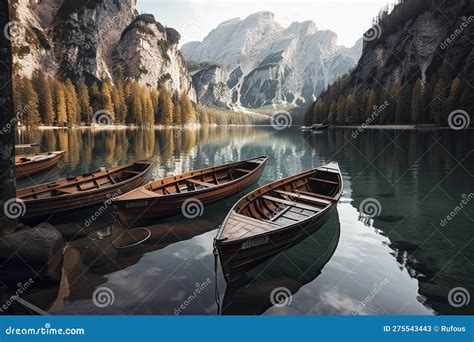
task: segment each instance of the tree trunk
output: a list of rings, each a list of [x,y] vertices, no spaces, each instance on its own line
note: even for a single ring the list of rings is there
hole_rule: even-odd
[[[7,206],[16,196],[16,179],[14,163],[15,145],[15,141],[16,116],[14,112],[12,76],[13,71],[11,42],[4,33],[4,28],[8,28],[9,22],[9,1],[5,0],[0,0],[0,26],[1,30],[0,41],[0,190],[0,236],[13,232],[17,226],[17,219],[12,215],[8,215]]]

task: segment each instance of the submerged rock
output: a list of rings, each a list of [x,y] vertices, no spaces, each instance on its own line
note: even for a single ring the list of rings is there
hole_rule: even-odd
[[[12,284],[23,283],[27,281],[31,278],[38,278],[42,280],[46,280],[59,281],[61,275],[62,255],[65,244],[59,231],[47,223],[44,223],[36,227],[24,229],[18,231],[14,233],[0,238],[0,281],[7,285]]]

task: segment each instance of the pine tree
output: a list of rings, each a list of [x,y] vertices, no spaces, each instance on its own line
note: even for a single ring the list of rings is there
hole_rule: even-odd
[[[22,103],[24,104],[25,113],[23,117],[22,122],[27,128],[32,128],[37,127],[40,123],[39,102],[38,95],[33,86],[31,80],[25,78],[22,83],[23,87],[22,91],[23,95]]]
[[[84,80],[81,80],[80,84],[79,85],[79,102],[81,110],[80,117],[81,121],[85,123],[90,124],[92,121],[93,110],[91,104],[90,105],[89,91],[87,85],[86,85]]]
[[[39,110],[43,124],[49,126],[53,124],[54,118],[54,113],[52,93],[50,86],[50,83],[43,71],[36,71],[33,77],[33,84],[36,91],[38,95],[39,103]]]
[[[67,114],[67,122],[70,127],[74,126],[78,124],[78,116],[80,112],[77,93],[72,81],[68,78],[65,83],[66,106]]]
[[[345,103],[345,99],[341,94],[338,99],[336,110],[336,123],[340,125],[344,123],[344,117]]]
[[[140,94],[141,88],[137,82],[133,81],[130,85],[129,108],[129,112],[128,119],[130,123],[134,123],[138,125],[142,125],[142,108],[143,110],[142,103]]]
[[[337,102],[334,100],[333,100],[330,106],[330,109],[328,115],[328,123],[333,124],[335,123],[337,112]]]
[[[102,83],[101,90],[101,100],[102,110],[107,110],[105,111],[109,112],[113,117],[114,107],[111,96],[110,89],[111,87],[110,80],[106,80],[106,81]]]
[[[374,90],[372,89],[367,89],[365,96],[366,96],[366,103],[364,117],[365,117],[363,121],[373,113],[376,100],[376,95]]]
[[[421,86],[421,80],[417,79],[413,88],[412,93],[411,102],[410,119],[411,123],[415,123],[413,124],[419,123],[420,118],[421,102],[422,89]]]
[[[173,95],[173,104],[174,112],[173,121],[173,125],[177,126],[182,125],[182,121],[183,117],[181,108],[180,99],[178,92],[175,92]]]
[[[437,125],[435,126],[440,126],[442,121],[442,117],[445,112],[446,108],[446,100],[444,92],[445,92],[445,83],[443,79],[439,79],[434,89],[433,94],[433,100],[431,104],[431,121]]]
[[[168,90],[164,87],[162,87],[159,92],[160,93],[159,106],[159,112],[160,124],[167,126],[171,126],[173,123],[173,110],[174,110],[171,96]]]
[[[55,105],[56,115],[56,122],[58,126],[65,126],[67,123],[67,119],[66,98],[64,86],[60,81],[56,80],[55,82],[54,80],[55,96],[55,102],[54,100]]]
[[[182,120],[181,120],[183,125],[190,124],[188,123],[193,123],[195,120],[195,115],[193,106],[187,94],[186,93],[182,93],[180,101],[181,106]]]
[[[141,87],[141,101],[143,110],[142,115],[142,125],[148,126],[152,126],[154,122],[154,118],[153,103],[152,103],[150,95],[147,89],[143,87]]]
[[[458,108],[459,106],[459,101],[461,93],[461,81],[459,77],[457,77],[452,81],[449,95],[447,101],[447,111],[450,112]]]
[[[89,92],[90,102],[94,113],[98,111],[104,109],[102,108],[101,97],[101,93],[98,86],[96,82],[94,82],[91,86],[89,90]]]
[[[394,120],[393,122],[397,124],[401,123],[405,110],[405,103],[403,97],[402,87],[400,82],[397,82],[392,88],[392,95],[394,99],[395,103],[395,111]]]

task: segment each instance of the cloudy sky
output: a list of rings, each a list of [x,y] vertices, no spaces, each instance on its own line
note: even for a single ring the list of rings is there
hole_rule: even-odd
[[[395,2],[392,0],[298,0],[292,1],[284,0],[150,0],[138,0],[138,8],[141,13],[153,13],[156,19],[166,26],[175,28],[182,34],[181,44],[195,40],[202,40],[208,32],[224,21],[236,17],[244,18],[250,14],[259,11],[272,11],[276,16],[276,20],[285,27],[295,21],[313,20],[319,29],[329,29],[337,33],[339,45],[352,46],[371,25],[372,19],[386,4]]]

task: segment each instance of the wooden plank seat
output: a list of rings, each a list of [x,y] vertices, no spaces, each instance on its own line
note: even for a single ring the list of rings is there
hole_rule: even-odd
[[[334,197],[330,196],[323,195],[318,193],[314,193],[302,190],[295,189],[296,194],[297,193],[300,193],[311,196],[326,199],[332,201],[334,200]]]
[[[253,170],[241,168],[234,168],[235,171],[246,173],[250,173],[254,171]]]
[[[126,170],[128,171],[124,171],[124,173],[129,175],[134,176],[138,175],[142,172],[134,171]]]
[[[332,184],[337,185],[340,183],[336,181],[325,180],[325,179],[311,177],[310,180],[320,182]]]
[[[303,200],[314,202],[319,204],[326,205],[331,204],[331,201],[319,198],[317,198],[313,195],[309,196],[309,195],[302,194],[280,190],[274,190],[276,193],[293,197],[295,197],[299,198]]]
[[[186,181],[196,185],[201,185],[207,187],[213,187],[217,185],[215,184],[209,183],[194,179],[187,179]]]
[[[294,202],[266,195],[265,195],[261,198],[271,201],[293,207],[296,207],[302,209],[310,210],[315,212],[319,212],[323,209],[319,208],[301,203],[297,202]]]

